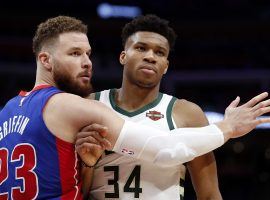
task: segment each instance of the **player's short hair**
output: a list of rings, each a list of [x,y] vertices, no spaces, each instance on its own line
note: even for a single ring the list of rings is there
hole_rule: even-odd
[[[157,16],[152,14],[147,14],[149,15],[140,16],[134,19],[130,22],[126,24],[122,30],[122,36],[121,34],[122,40],[122,44],[124,48],[128,38],[135,33],[139,31],[145,31],[154,32],[159,34],[165,37],[168,41],[171,50],[172,49],[173,49],[175,42],[177,36],[174,30],[170,27],[169,28],[169,23],[168,21]]]
[[[57,39],[60,34],[70,32],[78,32],[82,33],[87,34],[87,25],[85,25],[82,21],[77,19],[73,17],[65,16],[58,16],[56,17],[47,19],[45,22],[39,24],[34,36],[32,46],[34,54],[37,56],[40,51],[45,44],[52,43]]]

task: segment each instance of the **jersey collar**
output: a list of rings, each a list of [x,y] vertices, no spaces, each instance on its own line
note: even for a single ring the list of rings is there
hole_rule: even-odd
[[[19,95],[22,96],[27,96],[32,92],[42,89],[50,87],[53,87],[50,85],[46,84],[43,84],[35,86],[32,90],[28,92],[26,91],[20,91]]]

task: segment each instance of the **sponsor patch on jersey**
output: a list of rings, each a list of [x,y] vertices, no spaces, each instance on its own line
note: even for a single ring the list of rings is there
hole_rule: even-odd
[[[134,151],[126,149],[127,148],[124,148],[120,151],[125,154],[134,155]]]
[[[156,121],[162,118],[164,118],[164,116],[161,112],[155,111],[150,111],[146,113],[146,117],[150,118],[151,120]]]

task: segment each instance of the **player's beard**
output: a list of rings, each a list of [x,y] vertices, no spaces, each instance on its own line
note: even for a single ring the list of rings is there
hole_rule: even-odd
[[[65,92],[81,96],[82,97],[87,97],[92,91],[92,86],[90,81],[89,80],[89,84],[80,84],[80,82],[78,81],[76,81],[76,77],[73,78],[69,73],[63,70],[61,72],[61,67],[57,66],[56,66],[54,71],[53,72],[53,77],[56,84],[57,88]]]

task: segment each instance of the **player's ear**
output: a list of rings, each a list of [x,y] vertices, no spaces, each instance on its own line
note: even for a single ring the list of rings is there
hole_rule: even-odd
[[[41,52],[38,54],[38,60],[42,65],[43,66],[48,70],[51,71],[52,67],[51,61],[51,57],[49,53],[47,52],[43,52],[45,51]]]
[[[122,65],[125,65],[126,63],[126,51],[122,51],[120,54],[119,60]]]
[[[166,68],[164,70],[163,74],[166,74],[169,66],[169,61],[167,60]]]

